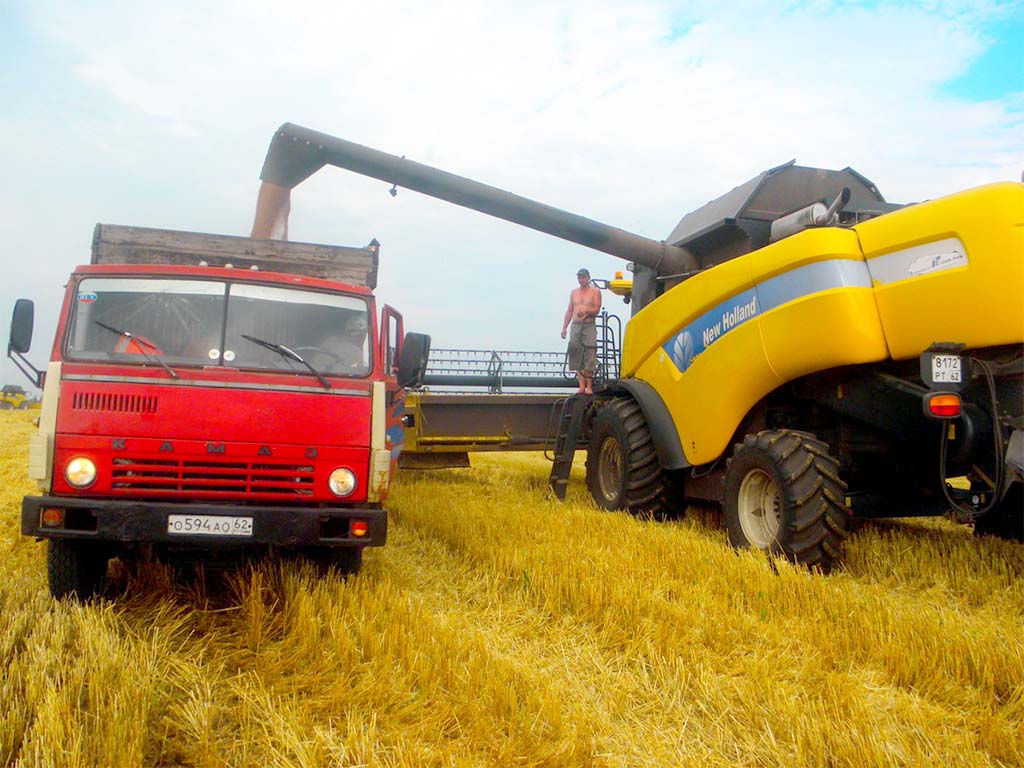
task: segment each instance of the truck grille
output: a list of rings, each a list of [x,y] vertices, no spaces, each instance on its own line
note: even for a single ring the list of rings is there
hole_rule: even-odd
[[[313,496],[314,470],[313,465],[229,460],[178,460],[119,457],[113,460],[112,473],[112,490],[150,491],[172,496],[238,497],[254,495],[284,497]]]
[[[72,399],[72,409],[78,411],[153,414],[157,412],[158,399],[154,396],[150,396],[96,392],[74,392]]]

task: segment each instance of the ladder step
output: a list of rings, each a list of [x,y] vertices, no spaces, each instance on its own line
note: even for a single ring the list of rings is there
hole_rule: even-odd
[[[564,501],[577,445],[578,435],[588,399],[574,396],[565,402],[559,421],[559,427],[555,442],[554,459],[549,479],[549,485],[559,500]]]

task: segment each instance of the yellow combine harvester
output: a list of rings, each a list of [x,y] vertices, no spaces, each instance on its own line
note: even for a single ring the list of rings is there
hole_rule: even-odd
[[[28,408],[28,400],[26,392],[22,387],[15,385],[4,385],[0,391],[0,410],[23,409]]]
[[[561,420],[551,481],[562,496],[577,441],[587,444],[587,483],[601,507],[658,515],[681,512],[690,500],[721,503],[732,544],[769,551],[826,571],[839,560],[853,518],[951,514],[982,532],[1021,540],[1024,524],[1024,183],[994,184],[911,206],[890,205],[871,182],[849,168],[837,171],[786,164],[763,173],[683,218],[665,241],[654,241],[442,171],[286,123],[274,136],[263,170],[259,217],[285,231],[290,189],[327,163],[340,166],[630,260],[632,315],[624,335],[621,376],[594,395],[571,398]],[[608,285],[621,295],[629,282],[618,277]]]

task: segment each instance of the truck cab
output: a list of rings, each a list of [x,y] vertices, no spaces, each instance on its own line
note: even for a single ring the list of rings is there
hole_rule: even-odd
[[[387,529],[386,497],[403,439],[404,387],[420,377],[430,339],[413,333],[406,339],[401,314],[386,305],[378,312],[372,289],[376,270],[376,248],[321,250],[364,275],[362,285],[318,275],[323,262],[281,259],[281,248],[294,257],[304,244],[276,243],[277,253],[256,260],[248,238],[215,238],[221,248],[211,257],[208,235],[97,226],[93,263],[76,268],[69,279],[43,384],[43,404],[38,431],[31,437],[29,471],[43,494],[23,499],[22,534],[48,540],[48,576],[52,595],[86,598],[97,592],[110,557],[220,562],[267,554],[298,554],[348,574],[360,569],[363,548],[385,544]],[[15,354],[27,351],[25,328],[16,308],[10,347]],[[154,231],[174,243],[153,256]]]

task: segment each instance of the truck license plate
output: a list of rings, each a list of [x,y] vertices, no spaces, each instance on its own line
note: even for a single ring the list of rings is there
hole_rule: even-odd
[[[168,534],[234,536],[248,537],[252,535],[253,517],[216,516],[212,515],[185,515],[173,514],[168,516],[167,529]]]
[[[932,373],[932,381],[935,383],[961,383],[961,357],[957,355],[934,354],[931,359]]]

